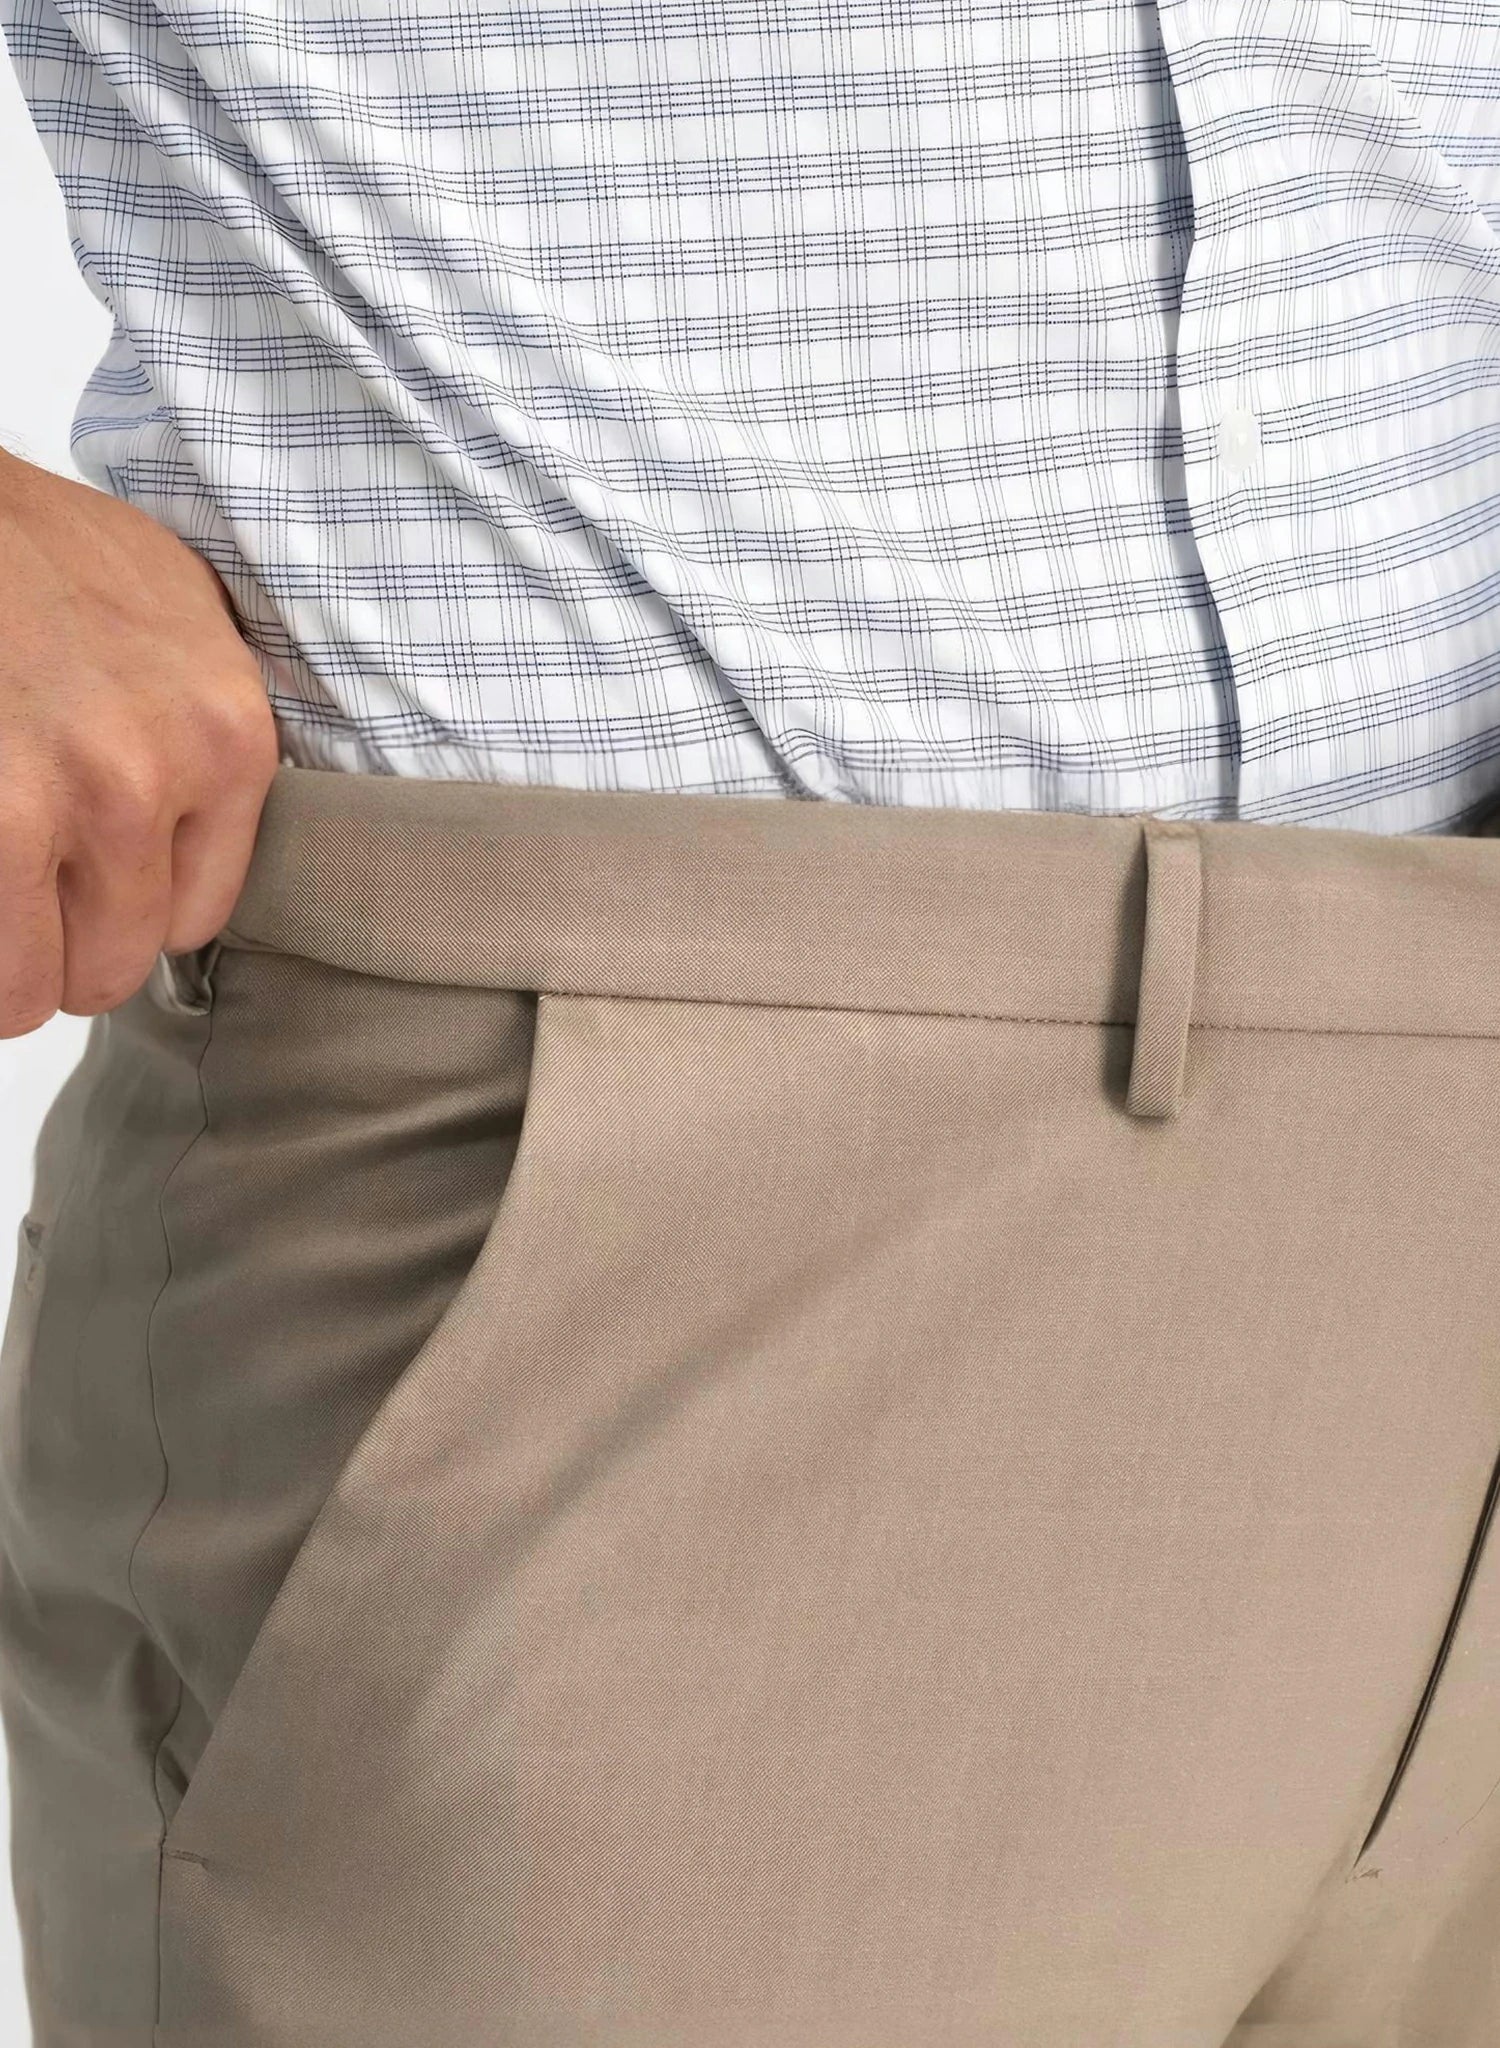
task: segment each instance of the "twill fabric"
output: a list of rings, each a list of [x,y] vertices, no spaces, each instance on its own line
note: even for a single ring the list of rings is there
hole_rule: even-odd
[[[261,663],[292,762],[435,778],[969,808],[1057,809],[1457,833],[1500,791],[1500,11],[1490,0],[521,0],[503,6],[426,0],[0,0],[12,58],[66,203],[76,260],[115,324],[75,411],[73,453],[84,475],[179,531],[221,571]]]
[[[37,2048],[1438,2048],[1490,2048],[1500,2029],[1500,1554],[1492,1525],[1500,1413],[1500,839],[498,787],[283,769],[227,929],[103,1020],[45,1127],[0,1375],[0,1696],[12,1761],[14,1870]]]

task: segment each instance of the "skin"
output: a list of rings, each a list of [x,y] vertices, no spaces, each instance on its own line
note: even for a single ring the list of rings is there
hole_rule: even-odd
[[[88,1017],[115,1008],[144,982],[159,951],[184,952],[208,942],[227,919],[248,867],[259,815],[279,758],[276,733],[258,663],[237,630],[232,602],[219,576],[200,555],[140,510],[0,450],[0,1037],[19,1037],[61,1012]]]

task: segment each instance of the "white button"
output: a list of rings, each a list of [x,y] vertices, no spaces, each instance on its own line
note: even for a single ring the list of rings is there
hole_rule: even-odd
[[[1257,417],[1247,410],[1236,408],[1224,413],[1218,425],[1218,452],[1224,466],[1231,474],[1241,474],[1253,466],[1260,453],[1260,429]]]

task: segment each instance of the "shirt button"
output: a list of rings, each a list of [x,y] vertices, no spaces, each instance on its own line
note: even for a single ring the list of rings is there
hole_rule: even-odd
[[[1226,412],[1220,419],[1217,437],[1219,457],[1225,469],[1232,474],[1242,474],[1253,466],[1259,456],[1261,447],[1259,422],[1256,416],[1247,410],[1236,408]]]

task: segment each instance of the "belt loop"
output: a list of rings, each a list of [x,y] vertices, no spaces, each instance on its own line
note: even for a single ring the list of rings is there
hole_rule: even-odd
[[[1164,820],[1148,813],[1142,820],[1147,869],[1146,903],[1135,1030],[1126,1108],[1137,1117],[1165,1119],[1175,1117],[1181,1104],[1195,979],[1201,902],[1201,842],[1197,828],[1189,822]]]

